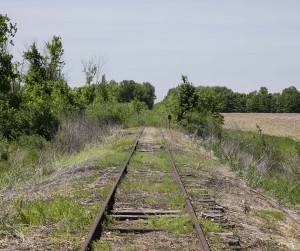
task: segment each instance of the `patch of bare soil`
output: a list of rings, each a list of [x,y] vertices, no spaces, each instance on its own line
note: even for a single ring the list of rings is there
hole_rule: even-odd
[[[143,144],[153,144],[161,142],[160,134],[158,129],[157,128],[149,127],[145,127],[144,130],[143,134],[140,140],[142,143]]]

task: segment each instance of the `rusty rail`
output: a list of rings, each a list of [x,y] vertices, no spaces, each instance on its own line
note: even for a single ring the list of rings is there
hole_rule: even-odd
[[[178,172],[176,165],[172,158],[169,148],[164,144],[165,149],[168,155],[169,161],[173,168],[173,172],[177,182],[184,196],[184,197],[186,204],[187,209],[192,218],[192,222],[195,228],[197,233],[198,243],[200,250],[209,251],[210,251],[210,248],[208,243],[205,237],[200,225],[199,226],[198,220],[193,207],[190,199],[183,183]],[[164,141],[164,136],[161,130],[161,134]]]
[[[106,200],[103,205],[103,207],[99,213],[98,214],[95,222],[87,235],[87,236],[80,249],[80,251],[83,251],[90,250],[92,246],[92,242],[97,240],[100,239],[102,231],[102,224],[106,217],[106,213],[108,213],[111,211],[113,203],[114,203],[114,196],[117,188],[120,182],[124,176],[127,172],[127,167],[129,163],[131,158],[136,150],[137,146],[138,146],[139,140],[143,132],[144,128],[143,128],[139,134],[137,139],[133,147],[117,178]]]
[[[92,242],[100,239],[102,232],[103,228],[102,223],[106,218],[106,214],[110,213],[112,209],[114,202],[114,198],[116,190],[120,182],[124,176],[127,172],[127,167],[133,155],[136,150],[139,143],[139,140],[142,134],[144,129],[142,129],[138,136],[138,137],[133,147],[116,180],[110,192],[107,197],[106,201],[105,201],[101,210],[98,214],[95,222],[86,237],[86,238],[82,244],[80,251],[86,251],[91,250],[92,246]],[[164,147],[168,155],[168,159],[173,168],[174,176],[184,196],[187,210],[190,215],[191,215],[192,221],[197,233],[198,243],[199,249],[206,251],[211,251],[208,243],[198,222],[198,220],[189,197],[188,194],[180,177],[175,163],[172,158],[169,148],[164,144]],[[165,139],[163,134],[161,131],[162,138]]]

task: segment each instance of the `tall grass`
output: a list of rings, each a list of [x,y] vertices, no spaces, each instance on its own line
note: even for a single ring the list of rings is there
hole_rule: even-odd
[[[249,185],[261,188],[285,202],[296,207],[300,207],[300,155],[298,149],[298,143],[291,139],[283,137],[270,136],[264,135],[258,125],[257,132],[250,132],[231,130],[224,130],[220,141],[212,146],[217,156],[224,162],[229,163],[233,170],[246,180]]]
[[[67,153],[71,154],[77,152],[81,150],[87,146],[96,144],[106,135],[109,130],[113,125],[99,123],[93,119],[89,119],[82,115],[76,118],[66,119],[61,122],[59,129],[56,135],[53,143],[53,147],[55,147],[57,151],[59,151],[63,153]]]
[[[92,117],[87,118],[86,116],[81,115],[79,116],[66,118],[61,121],[60,126],[53,140],[49,141],[45,140],[43,137],[35,135],[24,135],[18,138],[17,140],[9,142],[3,139],[0,140],[0,191],[8,189],[16,185],[21,184],[25,181],[29,183],[40,177],[51,173],[56,164],[62,160],[63,158],[76,153],[89,146],[97,144],[99,141],[104,140],[109,132],[115,129],[117,125],[112,122],[108,123],[109,120],[105,120],[104,124]]]

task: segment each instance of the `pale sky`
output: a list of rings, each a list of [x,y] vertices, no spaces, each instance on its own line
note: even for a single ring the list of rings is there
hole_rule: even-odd
[[[41,49],[45,41],[50,41],[53,35],[61,36],[64,45],[66,66],[65,70],[68,74],[69,80],[68,84],[72,87],[84,85],[85,80],[81,61],[95,56],[104,58],[107,62],[104,70],[108,80],[120,81],[126,79],[138,82],[149,82],[156,87],[157,102],[164,97],[169,89],[178,85],[181,81],[181,74],[188,75],[193,85],[226,86],[234,91],[247,93],[265,86],[272,92],[279,92],[292,85],[300,89],[300,0],[142,0],[87,0],[83,1],[69,0],[0,0],[0,13],[8,15],[13,23],[17,23],[18,31],[14,39],[15,45],[13,52],[15,59],[20,59],[25,46],[37,41]]]

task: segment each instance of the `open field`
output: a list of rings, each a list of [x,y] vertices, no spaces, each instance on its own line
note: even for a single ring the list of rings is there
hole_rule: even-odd
[[[225,120],[224,124],[224,128],[229,129],[234,129],[250,131],[257,131],[256,124],[260,127],[263,133],[271,135],[289,137],[300,141],[300,114],[294,113],[223,113],[224,118]]]

